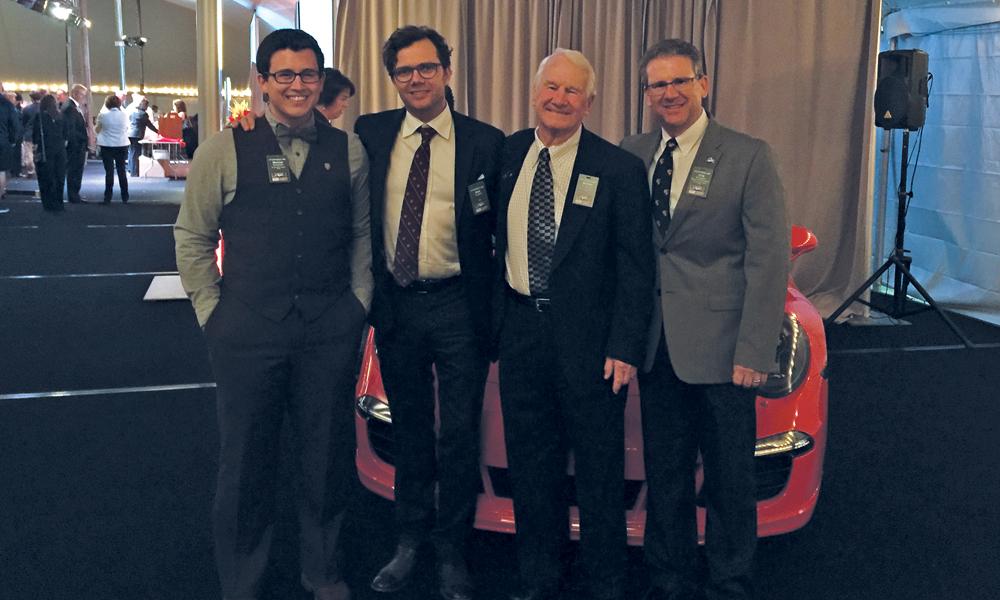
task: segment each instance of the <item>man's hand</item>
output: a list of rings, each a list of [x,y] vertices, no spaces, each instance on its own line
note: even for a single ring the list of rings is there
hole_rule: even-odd
[[[604,370],[604,379],[607,380],[613,376],[612,387],[612,391],[616,394],[634,378],[636,374],[636,367],[622,361],[608,357],[605,361]]]
[[[240,127],[246,131],[253,131],[255,127],[256,118],[264,114],[256,115],[251,111],[248,110],[233,127]]]
[[[758,387],[766,382],[768,377],[767,373],[761,372],[739,365],[734,365],[732,380],[734,385],[749,388],[754,388]]]

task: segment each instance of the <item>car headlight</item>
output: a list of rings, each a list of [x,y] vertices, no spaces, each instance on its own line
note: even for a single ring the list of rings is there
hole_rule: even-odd
[[[386,424],[391,425],[392,421],[391,413],[389,405],[384,401],[378,398],[368,395],[364,395],[357,399],[357,411],[366,419],[375,419]]]
[[[800,454],[813,446],[813,439],[807,434],[800,431],[792,430],[786,432],[765,437],[757,440],[755,446],[755,457],[763,457],[787,453]]]
[[[785,313],[780,338],[776,353],[778,368],[776,372],[768,374],[766,382],[757,389],[758,395],[768,398],[778,398],[786,396],[793,392],[802,382],[807,374],[810,358],[809,340],[795,314]]]

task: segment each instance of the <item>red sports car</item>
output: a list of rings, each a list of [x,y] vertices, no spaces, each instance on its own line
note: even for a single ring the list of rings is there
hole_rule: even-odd
[[[791,532],[803,526],[811,519],[820,490],[826,441],[828,385],[826,376],[827,350],[822,318],[790,279],[786,295],[784,324],[778,346],[779,372],[771,374],[757,396],[757,430],[756,457],[759,537]],[[373,335],[368,332],[357,389],[356,417],[357,439],[356,463],[361,481],[370,490],[390,500],[394,495],[394,445],[392,427],[391,402],[383,390]],[[487,379],[482,416],[481,481],[475,524],[476,528],[513,534],[515,523],[507,465],[496,367],[494,363]],[[629,543],[641,546],[644,532],[646,497],[638,384],[631,384],[625,415],[625,508]],[[796,226],[792,230],[791,260],[816,248],[817,240],[810,230]],[[578,538],[579,522],[575,506],[571,511],[571,536]],[[704,536],[704,507],[699,508],[699,532]],[[699,472],[696,485],[702,486]]]

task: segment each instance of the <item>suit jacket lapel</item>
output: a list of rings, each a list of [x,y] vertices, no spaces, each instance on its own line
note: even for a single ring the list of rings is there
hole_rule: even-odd
[[[497,253],[501,261],[505,261],[507,242],[507,222],[509,202],[515,186],[526,154],[534,140],[533,130],[526,130],[528,134],[521,132],[515,134],[507,139],[498,190],[497,221]]]
[[[723,152],[721,131],[714,121],[710,120],[692,165],[691,171],[697,167],[714,169],[717,165]],[[684,187],[673,214],[668,228],[661,245],[667,243],[681,226],[695,203],[705,201],[706,199],[687,193],[688,187],[687,179],[684,183]],[[691,173],[689,171],[688,180],[690,180]]]
[[[371,161],[369,179],[374,187],[382,192],[372,196],[372,213],[378,212],[377,218],[381,222],[385,204],[386,182],[391,152],[405,115],[404,109],[400,109],[388,114],[384,120],[377,135],[378,143]]]
[[[655,157],[656,152],[662,139],[662,135],[658,128],[656,131],[643,134],[637,142],[638,149],[648,171]]]
[[[583,225],[594,208],[574,204],[573,200],[579,176],[583,174],[596,176],[600,174],[600,161],[595,158],[592,148],[591,135],[585,128],[582,132],[579,146],[564,204],[562,216],[559,226],[552,264],[552,271],[556,270],[561,262],[567,255]]]
[[[455,184],[454,195],[456,226],[459,222],[466,203],[466,189],[470,176],[469,171],[473,163],[475,146],[472,142],[472,133],[463,117],[453,112],[453,133],[455,137]]]
[[[661,131],[658,127],[655,131],[643,134],[637,142],[637,148],[645,164],[647,176],[662,140],[662,135]],[[664,243],[664,239],[659,229],[654,222],[653,233],[653,241],[655,246],[659,247]],[[652,201],[649,206],[649,210],[652,220],[653,210]]]

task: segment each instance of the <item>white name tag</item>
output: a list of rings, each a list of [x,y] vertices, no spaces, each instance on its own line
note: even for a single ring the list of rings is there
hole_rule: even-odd
[[[596,197],[596,193],[599,183],[599,177],[583,174],[578,176],[577,184],[572,202],[576,205],[592,208]]]

